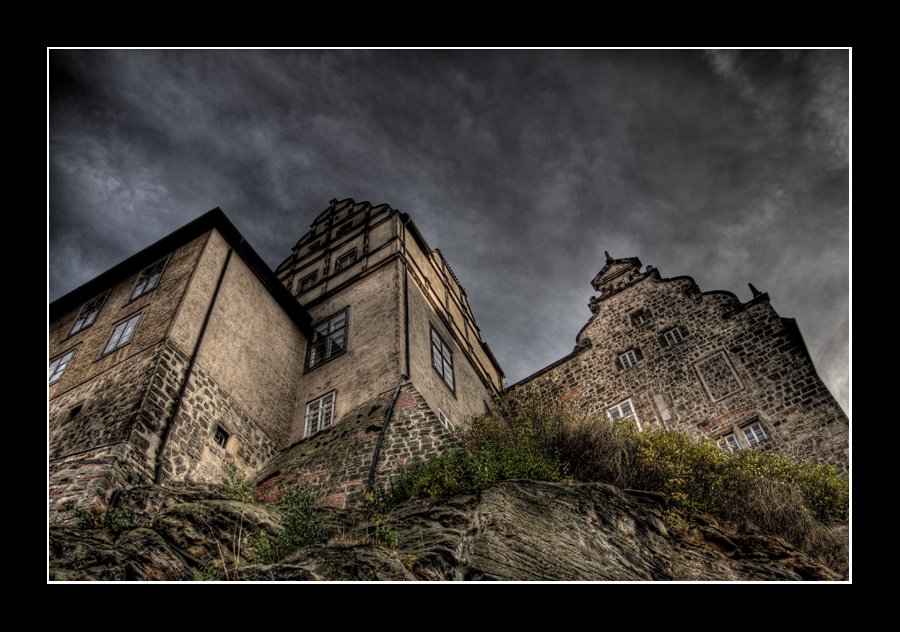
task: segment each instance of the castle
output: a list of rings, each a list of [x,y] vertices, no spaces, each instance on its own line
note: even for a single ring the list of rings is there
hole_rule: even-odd
[[[232,471],[256,477],[260,494],[269,495],[306,481],[329,506],[358,504],[367,487],[410,459],[435,455],[453,440],[453,425],[484,413],[503,390],[504,373],[480,334],[463,288],[438,249],[432,250],[409,216],[388,206],[350,200],[332,201],[273,273],[220,210],[216,208],[49,305],[49,489],[51,522],[67,521],[76,506],[105,506],[116,491],[147,482],[186,481],[219,482]],[[645,431],[664,427],[715,440],[724,449],[775,449],[800,458],[849,467],[849,421],[815,371],[794,320],[780,318],[761,292],[744,304],[729,292],[701,292],[690,277],[665,278],[635,258],[611,259],[591,283],[600,295],[591,299],[592,316],[571,354],[520,382],[552,397],[575,400],[591,412],[632,419]]]

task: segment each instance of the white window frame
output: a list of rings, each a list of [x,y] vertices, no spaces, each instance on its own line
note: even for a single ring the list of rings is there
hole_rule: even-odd
[[[751,447],[763,442],[768,438],[761,423],[757,421],[740,429],[748,443]]]
[[[335,390],[313,401],[308,403],[306,413],[305,434],[306,438],[320,431],[332,426],[335,400]]]
[[[732,453],[738,453],[741,449],[738,443],[736,435],[732,433],[717,440],[717,445],[721,448],[727,450]]]
[[[448,418],[442,411],[439,407],[438,412],[438,418],[441,423],[449,432],[454,433],[454,427],[452,423]]]
[[[131,294],[130,301],[133,301],[156,288],[167,264],[168,257],[160,260],[143,270],[139,279]]]
[[[76,351],[73,349],[51,362],[48,367],[48,385],[56,382],[60,380],[67,366]]]
[[[612,421],[623,420],[632,421],[636,423],[639,431],[642,431],[642,425],[637,415],[631,397],[607,409],[607,415]]]
[[[109,290],[85,304],[79,314],[69,333],[69,336],[83,330],[92,325],[103,306],[110,292]]]
[[[632,322],[634,326],[641,326],[649,322],[649,319],[644,311],[637,312],[632,318]]]
[[[621,362],[624,369],[629,369],[633,367],[637,364],[637,358],[634,350],[630,350],[625,353],[619,356]]]
[[[127,345],[132,341],[135,332],[144,313],[143,309],[142,311],[114,325],[104,344],[103,350],[100,354],[101,357],[113,352],[118,349]]]
[[[673,346],[683,342],[684,338],[681,332],[677,326],[664,333],[664,337],[669,346]]]
[[[432,358],[432,365],[445,384],[455,393],[455,381],[452,349],[446,344],[432,324],[430,330],[431,336]]]
[[[214,434],[213,439],[214,443],[224,449],[227,447],[228,441],[231,435],[227,431],[220,426],[217,426]]]
[[[317,324],[313,328],[313,336],[309,346],[307,369],[312,369],[345,352],[347,345],[347,331],[348,309],[344,309]]]

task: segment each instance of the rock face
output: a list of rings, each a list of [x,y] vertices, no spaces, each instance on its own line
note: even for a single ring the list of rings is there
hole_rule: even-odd
[[[510,479],[494,485],[477,495],[407,503],[396,508],[381,521],[390,525],[398,538],[395,552],[375,543],[366,535],[375,529],[360,513],[349,511],[330,512],[327,520],[333,536],[329,543],[299,550],[277,564],[262,566],[247,565],[229,573],[229,579],[296,581],[325,580],[415,581],[499,580],[504,581],[838,580],[842,578],[777,538],[757,533],[728,534],[710,517],[694,516],[690,528],[674,537],[663,524],[664,499],[655,493],[621,490],[598,483],[552,483]],[[271,505],[215,500],[216,488],[187,484],[178,488],[145,487],[131,491],[123,504],[143,520],[153,519],[153,529],[137,528],[119,534],[61,526],[50,527],[50,580],[193,580],[195,562],[225,559],[229,564],[249,549],[248,532],[258,530],[277,533],[280,515]]]

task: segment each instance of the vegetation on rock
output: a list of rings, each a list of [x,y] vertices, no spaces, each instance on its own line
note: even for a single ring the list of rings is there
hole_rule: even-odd
[[[849,475],[828,465],[794,464],[785,456],[752,450],[732,454],[707,441],[696,444],[684,435],[671,432],[640,432],[634,423],[589,417],[575,406],[541,397],[532,391],[516,391],[496,403],[491,415],[475,420],[457,433],[462,449],[448,450],[425,463],[414,463],[368,496],[368,510],[378,516],[408,499],[477,493],[496,481],[511,477],[550,481],[570,480],[608,483],[620,488],[662,492],[668,500],[667,525],[676,530],[686,524],[685,518],[693,514],[706,514],[737,528],[750,528],[777,535],[844,575],[848,567],[848,544],[839,527],[849,519]]]

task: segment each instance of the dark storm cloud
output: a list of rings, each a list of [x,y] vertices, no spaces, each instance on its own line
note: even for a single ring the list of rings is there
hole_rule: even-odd
[[[588,317],[589,281],[603,265],[605,249],[614,257],[638,256],[667,276],[692,275],[703,290],[729,290],[748,301],[748,281],[768,293],[780,315],[797,318],[819,371],[846,409],[849,389],[849,54],[844,51],[50,51],[49,292],[51,301],[211,208],[219,205],[269,264],[276,267],[332,197],[385,202],[410,214],[432,247],[440,248],[466,289],[482,333],[513,383],[567,354]]]

